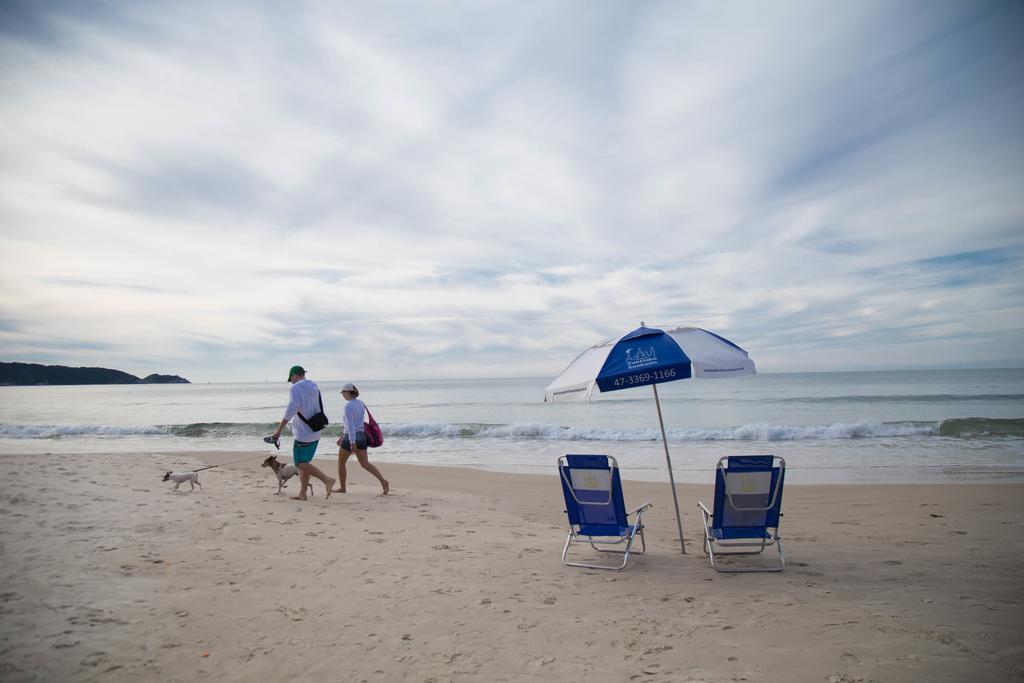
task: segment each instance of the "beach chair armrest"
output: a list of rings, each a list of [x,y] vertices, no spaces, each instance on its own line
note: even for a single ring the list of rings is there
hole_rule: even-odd
[[[711,519],[713,516],[706,506],[701,502],[699,500],[697,504],[702,512],[706,520]]]
[[[641,514],[649,508],[653,507],[653,504],[649,502],[645,502],[645,503],[641,505],[634,509],[627,512],[627,516],[635,514]]]

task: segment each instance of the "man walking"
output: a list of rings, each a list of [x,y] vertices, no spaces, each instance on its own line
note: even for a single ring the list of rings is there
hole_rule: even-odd
[[[290,391],[290,401],[283,417],[273,436],[275,440],[279,438],[285,426],[291,421],[293,434],[293,460],[298,469],[301,487],[298,495],[291,498],[295,500],[307,500],[306,493],[310,475],[318,479],[326,486],[326,497],[330,497],[336,479],[328,477],[312,463],[318,444],[321,431],[326,424],[320,425],[315,419],[322,410],[322,401],[319,390],[316,384],[305,378],[306,372],[303,367],[296,365],[289,370],[288,380],[292,385]],[[313,419],[313,425],[308,423]]]

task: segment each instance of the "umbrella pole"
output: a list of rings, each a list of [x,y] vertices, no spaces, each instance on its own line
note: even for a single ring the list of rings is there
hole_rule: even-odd
[[[672,467],[662,413],[656,384],[652,384],[657,410],[663,441],[666,459],[675,508],[679,537],[683,554],[686,554],[685,545],[682,528],[681,517]]]

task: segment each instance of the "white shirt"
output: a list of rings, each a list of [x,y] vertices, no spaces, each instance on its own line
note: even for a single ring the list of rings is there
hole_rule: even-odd
[[[349,437],[353,449],[355,445],[354,441],[356,433],[364,430],[363,426],[365,419],[365,405],[359,398],[354,398],[346,402],[344,414],[344,424],[346,433]]]
[[[292,429],[295,440],[306,442],[318,441],[320,437],[320,432],[314,432],[296,415],[299,411],[307,419],[320,411],[320,397],[319,390],[316,384],[309,380],[304,379],[292,384],[290,391],[290,401],[283,418],[292,422]]]

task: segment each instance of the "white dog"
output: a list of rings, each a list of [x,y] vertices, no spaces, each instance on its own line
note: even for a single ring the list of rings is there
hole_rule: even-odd
[[[177,490],[182,483],[189,482],[191,486],[190,491],[194,489],[197,484],[202,491],[202,486],[199,481],[197,472],[173,473],[175,472],[168,471],[164,476],[162,481],[166,481],[170,480],[176,482],[173,490]]]
[[[277,461],[276,456],[270,455],[261,463],[261,467],[269,467],[273,470],[278,482],[279,486],[277,494],[281,493],[287,482],[291,477],[296,476],[299,472],[298,468],[293,464],[285,464]],[[309,489],[311,495],[313,492],[312,479],[309,484]]]

